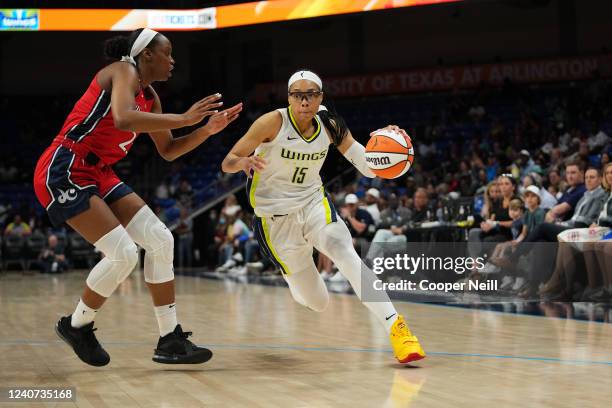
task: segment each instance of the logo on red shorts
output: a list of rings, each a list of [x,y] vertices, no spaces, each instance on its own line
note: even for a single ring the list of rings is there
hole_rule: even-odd
[[[77,194],[75,189],[74,188],[64,191],[58,188],[59,193],[60,191],[60,195],[57,199],[60,204],[64,204],[67,201],[72,201],[76,199],[77,198]]]

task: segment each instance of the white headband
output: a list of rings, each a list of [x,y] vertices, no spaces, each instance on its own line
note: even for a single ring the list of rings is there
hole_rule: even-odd
[[[322,82],[319,76],[314,73],[310,71],[298,71],[291,76],[288,82],[288,89],[290,88],[292,84],[299,80],[306,79],[304,80],[309,80],[313,82],[318,85],[321,90],[322,88]]]
[[[132,63],[130,64],[136,65],[135,57],[142,52],[151,41],[158,33],[155,31],[148,28],[144,28],[138,36],[134,42],[128,55],[122,56],[121,61]]]

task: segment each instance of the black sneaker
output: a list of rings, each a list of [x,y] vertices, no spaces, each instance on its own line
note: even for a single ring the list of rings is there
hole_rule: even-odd
[[[208,349],[194,345],[191,341],[187,339],[193,332],[183,332],[180,324],[175,327],[174,331],[159,339],[157,347],[154,351],[153,361],[166,364],[197,364],[206,362],[212,358],[212,352]]]
[[[108,364],[111,359],[108,354],[102,347],[97,340],[94,331],[98,329],[93,329],[94,321],[80,328],[73,328],[71,325],[71,315],[60,318],[55,326],[55,330],[59,337],[72,347],[74,351],[81,360],[86,363],[93,366],[104,366]]]

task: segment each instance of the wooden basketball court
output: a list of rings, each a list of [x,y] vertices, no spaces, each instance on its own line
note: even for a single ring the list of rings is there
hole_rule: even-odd
[[[198,366],[165,366],[150,361],[158,337],[156,321],[142,277],[134,273],[108,302],[97,318],[98,338],[112,357],[110,365],[100,369],[82,364],[52,330],[59,316],[73,311],[87,273],[51,275],[0,274],[0,387],[76,387],[76,402],[59,403],[0,403],[0,406],[115,407],[187,407],[214,406],[225,407],[387,407],[605,407],[612,401],[612,324],[500,313],[422,304],[396,303],[428,352],[428,358],[409,368],[395,363],[386,334],[355,296],[331,295],[329,308],[323,313],[315,313],[295,303],[286,288],[177,276],[177,312],[184,329],[195,331],[194,341],[212,348],[215,355],[209,363]]]

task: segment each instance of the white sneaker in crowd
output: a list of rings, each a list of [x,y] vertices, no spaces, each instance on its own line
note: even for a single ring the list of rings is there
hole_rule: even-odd
[[[236,266],[230,269],[229,268],[228,276],[232,277],[245,276],[247,275],[247,267],[245,266]]]
[[[501,268],[491,263],[488,263],[484,265],[484,267],[478,272],[485,274],[492,274],[499,273],[501,270]]]
[[[236,266],[236,261],[232,259],[228,259],[224,264],[220,266],[215,269],[216,272],[221,273],[227,272],[230,268],[232,268]]]
[[[247,269],[249,273],[258,273],[262,271],[264,267],[264,265],[261,261],[258,261],[254,262],[250,262],[246,264]]]
[[[514,281],[514,277],[507,275],[502,278],[502,281],[500,285],[500,290],[507,291],[505,290],[510,290],[513,286],[515,279]]]
[[[512,289],[514,291],[518,291],[524,286],[526,282],[525,278],[521,277],[517,277],[514,282],[514,286],[513,284]]]

